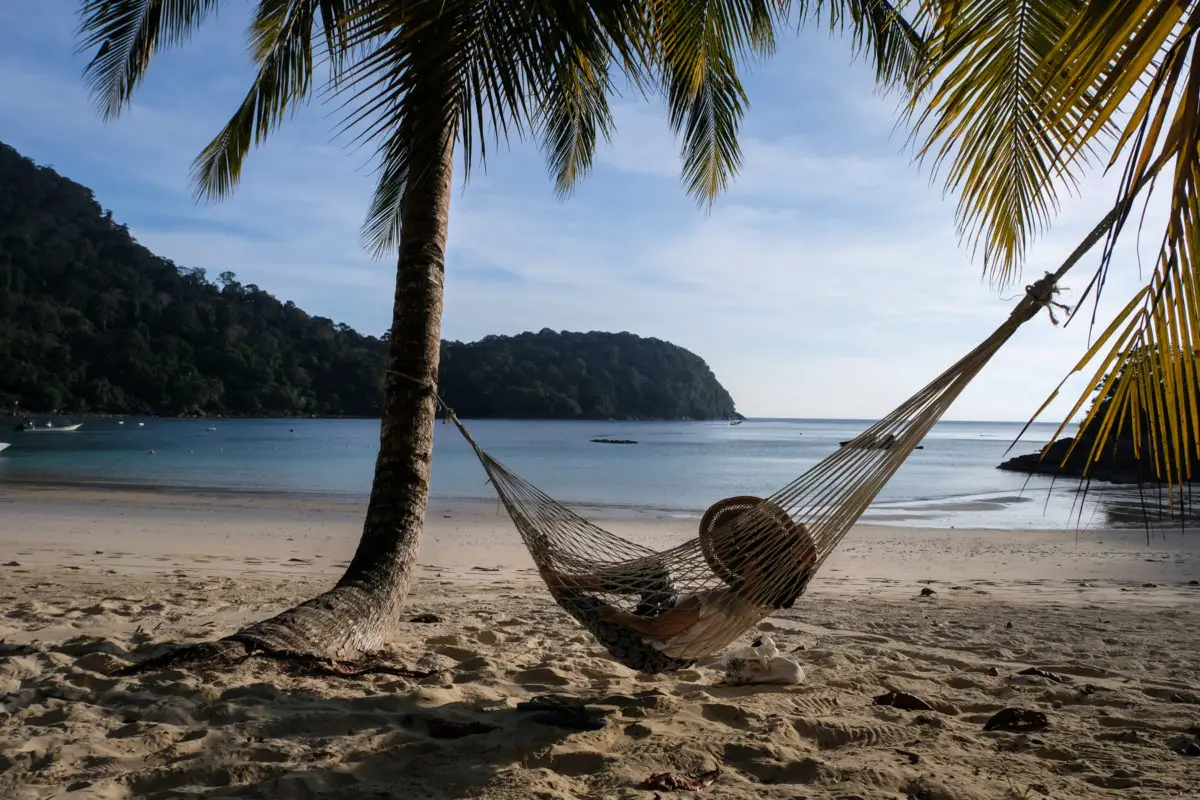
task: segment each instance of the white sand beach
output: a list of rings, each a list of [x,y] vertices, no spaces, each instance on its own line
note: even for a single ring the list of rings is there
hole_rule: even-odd
[[[439,620],[405,623],[395,632],[394,657],[425,677],[380,674],[349,677],[300,674],[259,658],[228,670],[167,670],[131,679],[109,673],[170,643],[213,639],[328,587],[354,551],[362,505],[336,499],[64,489],[8,484],[0,493],[0,798],[40,798],[655,798],[1157,798],[1200,798],[1200,538],[1195,532],[1146,535],[1141,531],[973,531],[858,526],[822,570],[801,602],[760,624],[808,673],[799,687],[729,687],[716,665],[671,675],[641,676],[614,662],[541,590],[508,519],[493,504],[431,508],[410,610]],[[568,730],[517,704],[550,693],[584,699],[604,723],[598,730]],[[694,520],[625,518],[606,525],[656,547],[690,536]],[[984,731],[986,721],[1006,706],[1044,712],[1049,726],[1032,732]],[[701,793],[638,788],[651,774],[671,772],[690,778],[716,769],[721,774]],[[905,691],[929,703],[930,710],[909,711],[873,703],[887,691]],[[1034,666],[1050,675],[1018,674]]]

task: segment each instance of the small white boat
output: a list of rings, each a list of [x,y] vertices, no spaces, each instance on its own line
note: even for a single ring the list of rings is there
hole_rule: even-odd
[[[32,425],[24,428],[24,432],[72,432],[77,430],[81,427],[83,423],[78,423],[70,425],[55,427],[51,423],[47,423],[45,427],[40,428]]]
[[[9,447],[10,447],[10,443],[6,443],[0,442],[0,452],[2,452]]]

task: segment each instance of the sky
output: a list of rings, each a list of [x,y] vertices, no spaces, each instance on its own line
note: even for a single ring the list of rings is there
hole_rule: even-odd
[[[707,211],[685,195],[677,148],[660,105],[629,94],[614,101],[617,133],[598,153],[596,168],[569,199],[559,201],[535,143],[519,141],[491,149],[485,171],[458,172],[451,212],[443,338],[463,341],[530,330],[623,331],[666,339],[702,356],[748,417],[876,418],[885,414],[975,346],[1005,319],[1023,285],[1056,267],[1113,204],[1117,177],[1093,170],[1073,196],[1066,194],[1052,228],[1032,245],[1019,284],[999,288],[983,277],[982,262],[955,234],[953,196],[945,196],[940,179],[915,161],[906,129],[897,126],[897,97],[877,93],[869,66],[853,59],[849,41],[815,26],[782,38],[776,55],[754,67],[745,84],[751,103],[742,127],[743,169],[729,190]],[[337,109],[318,100],[303,108],[264,146],[252,152],[236,194],[221,203],[195,203],[188,175],[190,163],[235,109],[253,76],[245,42],[249,3],[233,3],[188,43],[158,56],[131,109],[114,121],[102,121],[81,76],[87,57],[76,51],[77,2],[69,0],[0,4],[0,140],[94,191],[98,200],[148,248],[182,266],[205,268],[211,278],[226,270],[286,301],[375,335],[389,328],[395,263],[371,258],[358,236],[374,182],[372,152],[336,134]],[[1027,420],[1088,348],[1088,314],[1057,328],[1044,315],[1024,326],[953,405],[948,420]],[[1102,325],[1128,300],[1153,257],[1155,208],[1140,246],[1127,235],[1099,309]],[[1077,375],[1042,419],[1059,422],[1086,381]],[[1088,282],[1097,253],[1063,281],[1065,303]]]

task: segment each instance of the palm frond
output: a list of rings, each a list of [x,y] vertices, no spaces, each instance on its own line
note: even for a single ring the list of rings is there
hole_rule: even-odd
[[[677,133],[682,132],[683,181],[687,192],[702,205],[708,205],[724,190],[741,165],[741,150],[737,135],[747,100],[731,58],[725,53],[715,53],[710,56],[700,84],[686,92],[681,81],[672,81],[668,98],[670,126]]]
[[[348,40],[354,46],[371,40],[378,45],[345,70],[345,130],[356,129],[356,142],[379,141],[379,181],[362,235],[376,254],[392,249],[398,240],[407,181],[414,180],[414,165],[444,148],[437,127],[419,124],[426,117],[443,120],[454,118],[451,126],[461,145],[464,172],[469,178],[476,160],[485,164],[489,143],[538,132],[561,194],[590,167],[598,135],[606,135],[613,125],[606,95],[611,91],[610,63],[633,64],[632,77],[641,81],[650,73],[652,49],[642,28],[647,18],[643,5],[622,1],[535,0],[501,3],[478,0],[409,0],[405,3],[367,2],[355,13]]]
[[[409,182],[418,179],[430,161],[444,156],[447,132],[461,141],[465,169],[469,175],[473,157],[486,158],[486,134],[498,139],[524,134],[532,117],[530,101],[536,90],[529,79],[542,56],[537,48],[545,33],[541,18],[521,13],[520,4],[481,2],[477,0],[412,0],[406,3],[370,3],[354,22],[350,42],[379,41],[371,52],[346,69],[346,114],[344,129],[357,129],[357,141],[379,141],[379,180],[363,231],[365,243],[378,254],[392,249],[398,244],[405,191]]]
[[[867,54],[875,69],[877,82],[883,90],[898,85],[910,87],[924,58],[926,49],[925,34],[914,21],[910,21],[903,13],[902,6],[910,5],[902,0],[896,4],[884,0],[821,0],[812,14],[817,20],[827,15],[830,28],[834,33],[849,30],[853,52],[857,54]],[[807,4],[801,3],[801,23],[806,22],[809,15]]]
[[[153,55],[164,47],[181,43],[218,8],[222,0],[82,0],[78,33],[80,51],[95,51],[84,72],[90,92],[104,118],[116,118],[128,105],[135,89],[144,78]]]
[[[598,136],[608,140],[613,129],[613,120],[608,100],[612,88],[606,52],[590,52],[579,48],[560,53],[554,76],[541,94],[539,105],[541,121],[539,131],[550,172],[554,178],[556,191],[561,198],[569,195],[579,180],[591,169]]]
[[[1122,329],[1107,350],[1089,353],[1102,362],[1094,377],[1102,396],[1120,394],[1121,402],[1095,403],[1083,425],[1095,425],[1101,434],[1089,456],[1094,461],[1118,430],[1129,429],[1140,457],[1145,458],[1158,478],[1173,488],[1191,479],[1191,466],[1200,456],[1200,421],[1196,383],[1200,373],[1200,278],[1195,260],[1200,249],[1200,34],[1200,4],[1120,0],[1107,4],[1095,4],[1075,22],[1050,65],[1071,75],[1071,79],[1055,85],[1049,99],[1054,109],[1086,99],[1096,120],[1115,119],[1123,100],[1137,99],[1123,123],[1112,161],[1125,157],[1122,192],[1169,175],[1169,211],[1154,269],[1137,302],[1126,307],[1108,329]],[[1110,237],[1090,287],[1098,299],[1115,256],[1119,229]]]
[[[238,182],[244,160],[252,146],[262,142],[282,120],[288,111],[307,99],[312,86],[314,30],[319,18],[332,52],[342,48],[337,40],[347,15],[353,10],[354,0],[261,0],[250,27],[251,51],[259,67],[249,91],[231,119],[193,162],[192,177],[198,199],[206,197],[222,198],[231,193]]]
[[[683,179],[688,193],[701,204],[709,205],[741,165],[741,152],[736,135],[748,101],[738,75],[738,59],[748,54],[768,52],[774,44],[773,30],[779,5],[758,0],[661,0],[653,5],[655,42],[659,45],[671,130],[682,137]]]
[[[1087,92],[1057,109],[1047,97],[1066,78],[1062,72],[1043,68],[1084,6],[1083,0],[976,0],[929,4],[931,31],[926,55],[908,111],[915,135],[923,140],[918,156],[931,160],[936,173],[947,161],[946,188],[958,193],[958,231],[974,251],[982,244],[985,272],[1003,284],[1017,276],[1029,241],[1044,229],[1057,209],[1059,186],[1076,182],[1078,167],[1093,154],[1084,144],[1103,129]]]

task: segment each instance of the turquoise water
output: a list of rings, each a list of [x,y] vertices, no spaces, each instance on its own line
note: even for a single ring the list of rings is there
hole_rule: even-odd
[[[606,422],[486,420],[467,423],[478,442],[506,465],[564,503],[621,514],[694,515],[720,497],[738,494],[767,495],[784,485],[868,426],[868,422],[831,420],[752,420],[735,427],[723,422]],[[88,420],[78,432],[60,434],[0,432],[0,439],[13,445],[0,455],[0,481],[36,480],[63,483],[92,483],[235,491],[257,491],[365,497],[369,490],[380,424],[371,420],[200,420],[128,419],[122,424],[107,420]],[[1094,487],[1083,496],[1076,481],[1023,476],[994,469],[1022,427],[1019,423],[944,422],[938,425],[885,488],[866,518],[891,524],[927,524],[1006,528],[1059,528],[1074,525],[1143,525],[1135,492]],[[480,465],[452,425],[437,426],[431,493],[439,501],[488,501],[494,499]],[[1053,425],[1034,425],[1012,453],[1032,452],[1053,434]],[[637,445],[594,444],[588,440],[601,437],[637,440]]]

